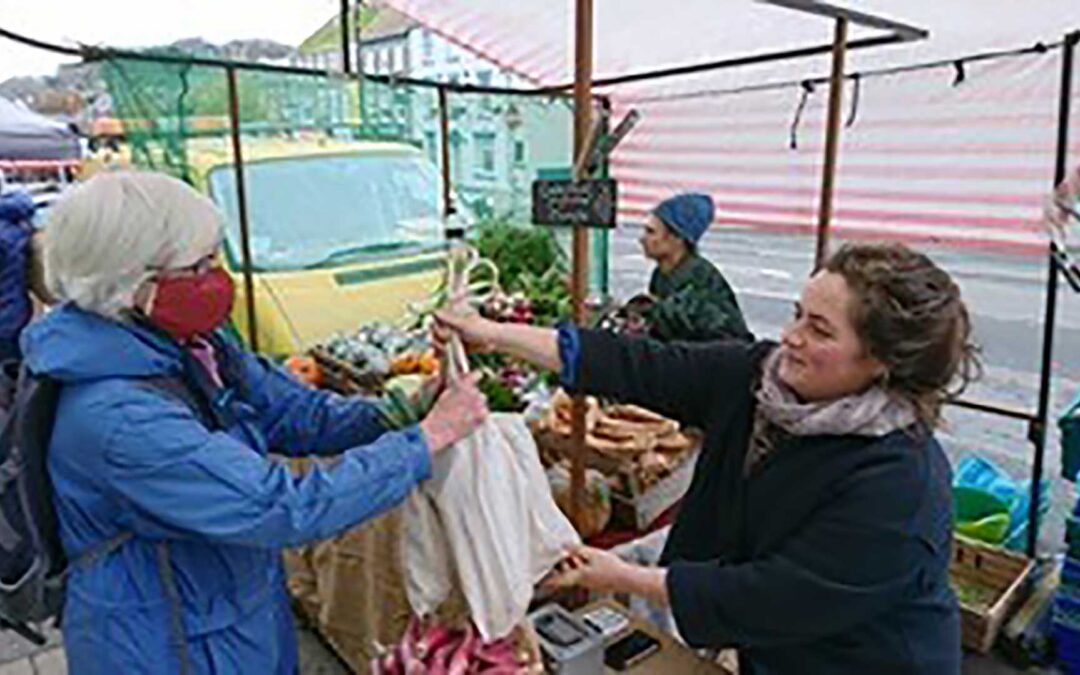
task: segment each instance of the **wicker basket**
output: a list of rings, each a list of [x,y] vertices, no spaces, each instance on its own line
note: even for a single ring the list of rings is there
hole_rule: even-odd
[[[984,654],[989,652],[1003,623],[1023,600],[1027,590],[1027,582],[1034,565],[1032,560],[1021,554],[959,537],[955,537],[950,568],[950,574],[954,587],[977,587],[987,592],[987,602],[974,602],[970,599],[961,598],[961,621],[962,643],[965,648]]]
[[[622,528],[630,528],[645,533],[657,518],[681,499],[689,487],[701,446],[701,434],[688,429],[693,445],[669,475],[649,486],[640,485],[629,462],[610,457],[586,447],[584,459],[587,468],[596,469],[609,478],[618,478],[619,488],[612,490],[612,524]],[[570,438],[533,424],[531,429],[542,457],[546,464],[559,459],[570,459],[574,453]]]

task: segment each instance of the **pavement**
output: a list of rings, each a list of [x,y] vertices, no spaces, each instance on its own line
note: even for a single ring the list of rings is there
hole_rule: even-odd
[[[0,634],[0,675],[68,675],[62,647],[57,643],[35,653],[9,659],[7,634]],[[305,675],[346,675],[350,672],[316,634],[301,626],[298,631],[300,658],[300,674]],[[970,655],[965,658],[962,675],[1056,675],[1056,671],[1039,669],[1019,670],[993,658]]]
[[[43,647],[37,647],[10,633],[0,633],[0,675],[67,675],[67,665],[58,631],[48,630],[49,643]],[[338,658],[315,633],[306,627],[298,619],[298,637],[300,660],[300,672],[306,675],[348,675],[349,671]]]

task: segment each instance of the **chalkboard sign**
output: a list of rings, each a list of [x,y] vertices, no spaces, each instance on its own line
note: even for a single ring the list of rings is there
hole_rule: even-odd
[[[571,226],[577,225],[607,228],[615,227],[617,191],[615,180],[611,179],[574,181],[566,180],[535,180],[532,186],[532,221],[537,225]]]

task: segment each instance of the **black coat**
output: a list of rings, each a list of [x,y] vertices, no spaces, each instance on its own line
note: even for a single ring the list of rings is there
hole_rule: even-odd
[[[914,428],[878,438],[847,436],[794,437],[779,443],[762,466],[746,479],[743,470],[755,403],[752,394],[763,358],[774,345],[729,343],[664,346],[654,341],[627,339],[600,332],[581,331],[578,389],[637,403],[705,431],[704,449],[660,563],[668,567],[667,586],[675,619],[681,634],[692,647],[737,647],[756,674],[955,675],[960,672],[959,614],[948,576],[951,545],[951,473],[947,460],[932,434]]]

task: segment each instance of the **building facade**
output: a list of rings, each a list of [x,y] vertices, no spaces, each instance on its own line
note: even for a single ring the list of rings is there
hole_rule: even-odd
[[[572,110],[567,101],[511,95],[449,94],[451,178],[455,191],[478,216],[528,216],[531,182],[541,170],[564,168],[570,163]],[[405,77],[458,84],[529,89],[530,83],[461,47],[389,8],[380,8],[368,15],[361,32],[360,63],[365,74]],[[378,135],[402,138],[421,146],[435,165],[441,164],[440,129],[437,92],[432,88],[382,84],[365,81],[360,94],[361,127]],[[321,68],[340,68],[342,61],[339,25],[334,19],[300,46],[299,64]]]

